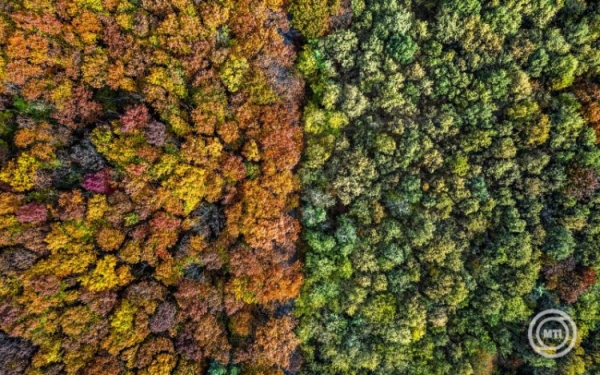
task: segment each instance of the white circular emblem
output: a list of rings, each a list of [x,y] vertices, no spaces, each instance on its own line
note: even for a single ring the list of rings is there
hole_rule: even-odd
[[[563,311],[555,309],[548,309],[537,314],[530,323],[528,333],[529,343],[535,352],[547,358],[558,358],[565,355],[571,351],[575,345],[577,338],[577,328],[575,323],[571,317]]]

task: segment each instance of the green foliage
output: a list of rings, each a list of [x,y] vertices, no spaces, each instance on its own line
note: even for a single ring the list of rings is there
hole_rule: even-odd
[[[233,56],[226,61],[221,70],[220,73],[222,81],[230,92],[237,92],[241,87],[245,75],[249,68],[248,62],[245,58]]]
[[[562,56],[556,59],[553,63],[551,67],[551,71],[553,88],[557,90],[563,89],[571,86],[575,78],[575,74],[579,63],[577,59],[572,55],[568,55],[566,56]]]
[[[596,244],[597,221],[591,214],[599,209],[597,146],[584,117],[578,99],[578,82],[591,82],[598,73],[588,56],[597,55],[600,34],[589,32],[600,11],[599,5],[576,1],[497,1],[461,0],[392,2],[383,0],[352,1],[353,22],[311,43],[297,62],[311,89],[303,120],[306,142],[300,172],[304,190],[302,213],[306,250],[305,285],[295,309],[301,320],[299,334],[307,361],[302,374],[436,374],[591,373],[600,363],[590,344],[597,338],[598,325],[582,334],[582,341],[570,357],[549,362],[534,355],[525,340],[527,324],[533,313],[549,307],[562,308],[566,297],[586,304],[594,296],[595,271],[588,271],[586,283],[574,276],[555,285],[546,277],[557,262],[577,261],[576,269],[600,266]],[[348,119],[343,126],[331,126],[330,117],[339,113]],[[593,169],[577,175],[583,163]],[[590,189],[574,188],[577,180]]]
[[[404,35],[393,35],[387,42],[386,50],[387,54],[401,64],[406,64],[410,63],[418,47],[416,42],[408,36]]]
[[[19,96],[14,96],[12,104],[15,108],[17,112],[21,114],[30,116],[39,119],[47,118],[51,111],[51,107],[46,104],[42,102],[28,102],[23,98]]]
[[[228,367],[224,366],[218,362],[212,362],[209,367],[208,370],[208,374],[211,375],[239,375],[240,373],[240,369],[236,366],[232,366]]]
[[[563,226],[556,225],[549,229],[546,235],[544,249],[548,255],[559,261],[565,259],[570,256],[573,252],[576,244],[571,231]]]

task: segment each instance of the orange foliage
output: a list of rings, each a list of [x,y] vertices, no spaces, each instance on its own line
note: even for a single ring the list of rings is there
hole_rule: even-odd
[[[597,143],[600,143],[600,86],[592,83],[577,85],[575,92],[583,103],[582,110],[584,117],[595,131],[596,135]]]
[[[16,154],[0,155],[0,281],[0,329],[29,341],[40,350],[30,358],[32,373],[40,373],[55,365],[69,374],[172,373],[176,364],[203,374],[211,361],[239,366],[247,373],[274,374],[291,365],[291,355],[298,343],[293,333],[295,322],[289,317],[275,318],[276,311],[296,297],[303,279],[295,253],[300,223],[288,213],[297,206],[299,184],[293,170],[299,160],[302,146],[299,109],[303,84],[294,71],[295,47],[286,44],[277,29],[288,30],[284,1],[262,0],[223,1],[143,0],[134,6],[132,2],[111,0],[48,0],[27,2],[8,14],[7,22],[0,21],[0,46],[4,52],[0,64],[0,104],[12,103],[8,120],[15,130],[9,137]]]

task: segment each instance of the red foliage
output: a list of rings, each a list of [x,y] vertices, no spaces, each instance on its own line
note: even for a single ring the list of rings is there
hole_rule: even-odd
[[[175,295],[179,306],[181,310],[182,317],[193,321],[197,321],[203,316],[208,313],[217,313],[223,311],[223,304],[221,291],[205,283],[202,283],[191,280],[185,280],[181,282]]]
[[[43,296],[50,296],[55,294],[60,291],[60,280],[58,277],[50,275],[42,275],[37,278],[30,280],[26,285],[37,293]]]
[[[547,267],[543,270],[546,280],[546,288],[557,291],[563,301],[569,304],[576,302],[579,296],[585,292],[588,287],[595,284],[597,279],[595,270],[589,267],[585,267],[577,266],[574,258],[570,257],[552,266]]]
[[[33,202],[22,206],[19,208],[16,214],[18,220],[23,223],[28,223],[37,224],[45,222],[47,220],[48,212],[45,206],[36,202]]]
[[[147,108],[143,105],[136,105],[138,106],[130,107],[120,118],[123,132],[128,133],[132,132],[135,129],[140,129],[146,126],[150,120],[150,115]]]
[[[110,170],[111,169],[105,168],[95,173],[86,175],[84,178],[82,185],[86,190],[91,191],[96,193],[107,194],[111,194],[115,190],[111,181]]]

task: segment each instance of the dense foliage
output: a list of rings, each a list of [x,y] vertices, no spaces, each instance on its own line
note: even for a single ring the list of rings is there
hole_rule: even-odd
[[[299,182],[292,171],[300,157],[302,139],[299,102],[303,94],[303,82],[294,67],[295,51],[284,35],[289,29],[285,3],[280,0],[227,0],[221,1],[161,0],[10,0],[0,5],[0,374],[280,374],[297,366],[295,324],[289,304],[298,292],[303,279],[295,247],[300,226],[290,213],[297,206]]]
[[[600,150],[600,2],[581,0],[144,0],[11,0],[0,3],[0,375],[28,374],[390,375],[595,374],[600,369]],[[551,307],[569,312],[580,332],[573,352],[552,360],[535,354],[527,341],[527,325],[534,314]]]
[[[305,151],[300,174],[303,186],[303,240],[306,244],[305,284],[295,310],[301,320],[298,332],[304,348],[306,374],[594,374],[600,367],[600,289],[595,285],[600,253],[600,151],[596,145],[600,117],[598,75],[600,71],[600,4],[583,0],[440,0],[352,0],[352,25],[334,28],[328,36],[310,42],[300,55],[298,66],[309,82],[311,98],[304,110]],[[534,353],[527,342],[527,324],[535,312],[554,307],[571,313],[580,328],[576,349],[560,360],[546,359]]]

